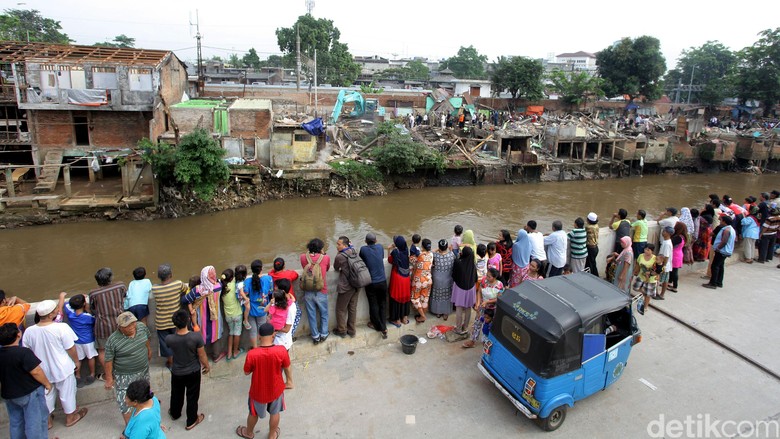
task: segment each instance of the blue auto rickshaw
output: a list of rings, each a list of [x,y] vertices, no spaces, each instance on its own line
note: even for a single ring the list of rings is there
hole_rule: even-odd
[[[484,351],[478,366],[482,373],[526,416],[537,421],[544,430],[553,431],[560,427],[565,420],[567,409],[576,402],[608,387],[622,375],[633,345],[641,341],[641,332],[632,313],[632,298],[610,283],[588,273],[578,273],[534,281],[526,281],[514,288],[506,290],[498,300],[491,330],[484,344]]]

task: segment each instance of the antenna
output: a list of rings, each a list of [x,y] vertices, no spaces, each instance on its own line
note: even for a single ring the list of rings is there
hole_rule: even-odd
[[[202,58],[202,53],[201,42],[202,36],[199,30],[199,16],[197,8],[196,11],[196,22],[193,24],[190,16],[190,33],[192,25],[196,26],[196,35],[197,45],[197,87],[198,91],[204,90],[205,84],[205,78],[203,73]]]
[[[305,2],[308,16],[309,14],[310,16],[315,5],[315,1],[313,0],[306,0]]]

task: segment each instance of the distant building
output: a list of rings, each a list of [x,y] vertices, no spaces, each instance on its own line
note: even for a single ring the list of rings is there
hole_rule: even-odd
[[[597,72],[596,55],[592,53],[581,51],[577,52],[569,53],[563,53],[556,55],[552,63],[554,65],[561,70],[568,71],[585,71],[591,73]]]

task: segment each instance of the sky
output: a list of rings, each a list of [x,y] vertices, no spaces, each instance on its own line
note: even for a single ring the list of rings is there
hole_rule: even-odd
[[[455,55],[460,47],[472,45],[492,62],[501,55],[546,58],[551,54],[582,51],[597,52],[624,37],[653,36],[659,39],[669,69],[673,68],[682,50],[716,40],[736,51],[758,40],[758,31],[777,27],[780,2],[761,0],[752,2],[749,8],[736,15],[734,10],[710,2],[657,0],[653,2],[598,0],[588,2],[566,0],[533,2],[502,0],[482,1],[400,0],[378,2],[369,0],[315,0],[312,16],[333,20],[353,55],[395,58],[419,56],[437,60]],[[269,1],[135,0],[129,3],[110,0],[1,0],[1,8],[38,9],[43,16],[60,21],[63,29],[78,44],[92,44],[124,34],[136,39],[136,47],[172,50],[184,61],[196,59],[195,40],[196,11],[201,33],[204,57],[219,56],[226,59],[232,52],[241,55],[253,46],[262,59],[280,53],[275,34],[276,28],[293,26],[298,16],[306,14],[306,0]]]

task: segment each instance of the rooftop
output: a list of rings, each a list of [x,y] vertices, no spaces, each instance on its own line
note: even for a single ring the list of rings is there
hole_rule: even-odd
[[[158,65],[172,52],[164,50],[156,50],[129,48],[117,48],[90,46],[57,44],[33,42],[2,41],[0,45],[0,62],[18,62],[30,59],[48,59],[52,61],[83,63],[98,63],[133,65]]]
[[[582,58],[580,57],[596,58],[595,54],[583,51],[577,51],[579,52],[567,53],[563,53],[555,56],[558,58]]]
[[[231,110],[267,110],[272,108],[272,104],[271,100],[267,99],[256,99],[240,98],[235,101],[229,108]]]

